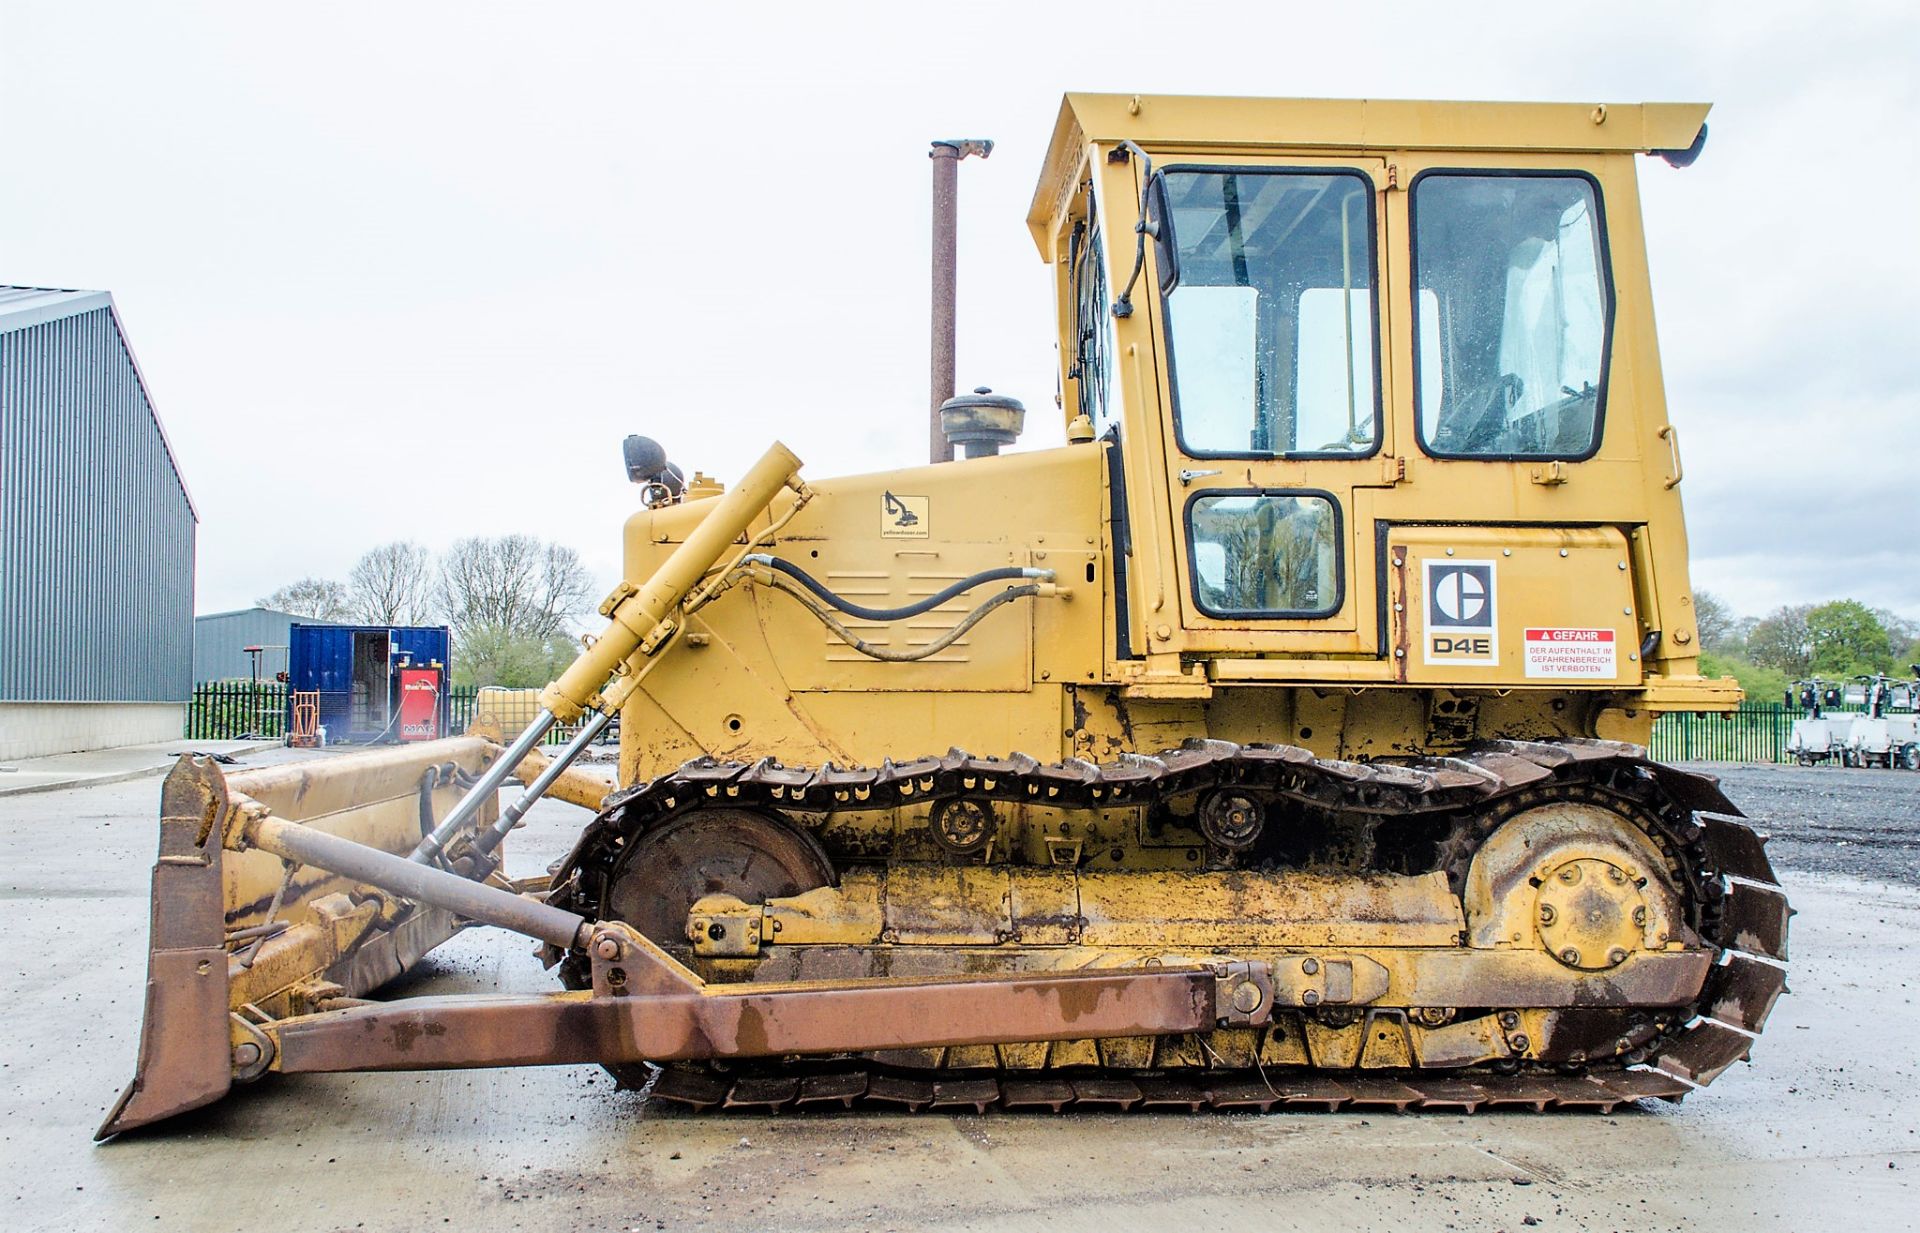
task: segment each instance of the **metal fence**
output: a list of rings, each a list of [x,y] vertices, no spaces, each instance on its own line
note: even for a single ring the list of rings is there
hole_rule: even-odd
[[[286,684],[275,681],[231,680],[200,683],[194,687],[188,707],[185,738],[201,740],[283,739],[286,731],[288,701]],[[453,685],[449,690],[450,734],[465,732],[477,718],[484,716],[495,722],[504,735],[510,737],[531,722],[538,710],[537,691]],[[550,745],[564,743],[574,735],[578,727],[555,726],[542,743]]]
[[[1794,720],[1803,717],[1803,711],[1774,702],[1746,702],[1731,714],[1674,713],[1661,716],[1655,722],[1651,744],[1651,756],[1658,761],[1695,761],[1780,763],[1793,761],[1786,748]],[[1837,718],[1863,713],[1857,709],[1829,708],[1826,713]]]
[[[204,682],[194,686],[187,713],[185,737],[189,739],[218,740],[243,739],[280,739],[284,737],[287,705],[285,684],[274,681],[253,682],[241,680]]]
[[[1651,743],[1651,756],[1658,761],[1710,761],[1776,763],[1788,761],[1786,747],[1793,720],[1800,715],[1797,709],[1790,711],[1778,702],[1746,702],[1733,714],[1670,713],[1660,716],[1655,722]]]

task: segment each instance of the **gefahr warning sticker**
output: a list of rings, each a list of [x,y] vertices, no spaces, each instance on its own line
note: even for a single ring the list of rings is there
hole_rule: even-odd
[[[1527,678],[1585,678],[1610,680],[1617,676],[1616,635],[1613,629],[1555,628],[1527,628],[1524,632],[1524,667]]]

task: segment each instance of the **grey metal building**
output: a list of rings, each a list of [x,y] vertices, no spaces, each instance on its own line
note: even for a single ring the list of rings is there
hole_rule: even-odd
[[[289,629],[294,621],[313,623],[311,618],[262,607],[250,608],[196,616],[193,627],[193,682],[249,679],[253,671],[253,658],[243,649],[249,646],[263,647],[258,670],[265,681],[288,668]]]
[[[178,738],[191,682],[196,513],[108,292],[0,287],[0,759]]]

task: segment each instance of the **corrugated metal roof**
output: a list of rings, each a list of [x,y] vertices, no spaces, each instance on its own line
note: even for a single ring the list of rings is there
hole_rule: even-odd
[[[257,606],[252,608],[195,616],[193,626],[193,678],[195,682],[249,678],[253,662],[243,649],[251,644],[272,648],[264,654],[260,666],[263,677],[268,678],[288,667],[289,628],[293,623],[307,621],[306,617]]]
[[[313,619],[307,616],[274,609],[259,605],[254,605],[246,608],[209,613],[196,614],[194,620],[199,621],[208,621],[245,614],[264,613],[272,616],[286,618],[289,622],[296,621],[312,623]]]
[[[0,332],[22,329],[112,305],[111,295],[102,291],[0,286]]]
[[[110,314],[122,349],[131,365],[143,399],[165,451],[167,459],[194,520],[198,522],[197,506],[156,408],[138,361],[109,292],[0,285],[0,335],[104,309]]]

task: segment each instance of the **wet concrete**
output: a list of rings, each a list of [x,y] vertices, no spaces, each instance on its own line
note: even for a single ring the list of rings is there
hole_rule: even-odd
[[[1072,1230],[1263,1227],[1309,1229],[1802,1229],[1841,1224],[1853,1231],[1913,1228],[1920,1155],[1920,1037],[1910,1029],[1920,964],[1920,888],[1805,871],[1814,859],[1781,860],[1795,905],[1792,984],[1754,1058],[1681,1106],[1660,1104],[1616,1114],[914,1115],[691,1116],[651,1107],[592,1068],[273,1078],[167,1127],[96,1148],[88,1138],[130,1072],[137,1036],[158,782],[150,780],[0,800],[0,998],[0,1226],[6,1229],[343,1230],[994,1228]],[[437,953],[417,991],[540,990],[550,983],[521,939],[474,931]],[[514,853],[514,873],[535,872],[560,849],[581,815],[562,805],[541,805]],[[1873,792],[1920,791],[1918,775],[1870,786]],[[1795,841],[1816,854],[1835,842],[1809,833]]]
[[[1784,867],[1920,886],[1920,774],[1903,770],[1840,767],[1836,765],[1799,766],[1694,764],[1692,768],[1718,776],[1727,795],[1772,838],[1769,849],[1773,860]]]
[[[184,752],[207,753],[250,761],[258,754],[278,755],[282,748],[278,741],[244,740],[176,740],[9,760],[0,765],[0,796],[105,784],[165,774]]]

